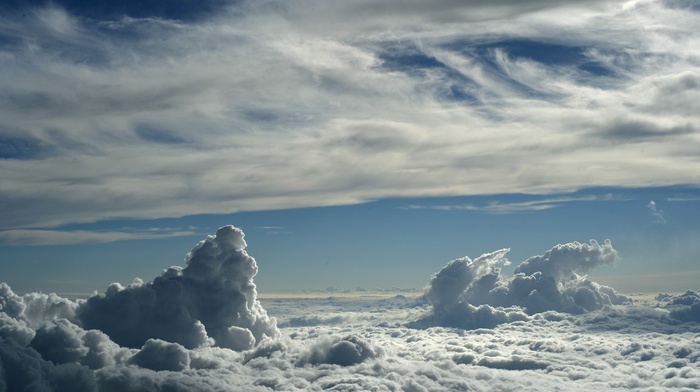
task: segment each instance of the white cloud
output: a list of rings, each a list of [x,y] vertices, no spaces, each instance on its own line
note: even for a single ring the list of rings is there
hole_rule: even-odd
[[[0,115],[3,119],[0,135],[1,226],[6,229],[47,227],[117,217],[153,218],[291,207],[347,204],[393,196],[432,196],[510,193],[548,193],[594,186],[645,186],[700,183],[697,159],[697,51],[696,13],[657,1],[633,2],[439,2],[435,4],[376,2],[297,1],[234,4],[206,17],[187,20],[139,17],[99,19],[73,15],[58,5],[36,8],[22,18],[11,12],[0,17],[0,36],[6,44],[0,52]],[[518,45],[555,45],[547,54],[518,51]]]
[[[650,211],[652,215],[655,219],[657,223],[665,224],[666,223],[666,219],[663,210],[657,209],[657,205],[652,199],[647,205],[647,207]]]
[[[667,302],[666,307],[670,309],[670,316],[681,321],[691,321],[700,322],[700,294],[690,290],[683,294],[667,298]]]
[[[505,256],[511,249],[503,249],[483,255],[473,260],[468,257],[452,260],[430,279],[425,295],[432,307],[432,314],[417,322],[417,327],[432,324],[470,329],[479,328],[490,328],[499,324],[528,320],[530,315],[552,310],[570,313],[582,313],[600,309],[606,306],[623,304],[632,300],[612,289],[580,276],[601,265],[611,265],[619,258],[608,239],[601,245],[593,239],[588,245],[576,242],[557,245],[540,256],[530,257],[516,267],[512,279],[503,276],[498,265],[504,264]]]
[[[358,364],[367,360],[381,357],[383,353],[381,349],[372,347],[372,345],[359,336],[351,335],[341,338],[332,339],[328,337],[322,337],[301,357],[300,362],[302,364],[308,363],[316,365],[321,364],[331,364],[343,366],[349,366]]]
[[[26,229],[12,229],[8,230],[0,231],[0,244],[14,246],[32,246],[55,245],[81,244],[88,243],[104,243],[125,240],[164,238],[195,235],[194,231],[181,229],[171,230],[149,229],[147,233],[130,231],[102,231],[68,230],[70,231],[58,230]]]
[[[245,252],[246,244],[242,230],[225,225],[195,246],[187,255],[185,268],[175,266],[164,271],[159,277],[148,283],[138,280],[124,288],[118,283],[111,284],[104,294],[91,296],[76,309],[76,317],[85,328],[103,330],[113,340],[123,346],[140,347],[152,337],[178,343],[188,348],[216,345],[240,351],[251,348],[265,337],[275,337],[278,333],[275,319],[269,317],[258,301],[256,287],[252,280],[259,270],[255,260]]]
[[[519,202],[491,202],[485,205],[466,204],[462,205],[432,205],[428,206],[414,205],[410,205],[404,208],[411,209],[430,209],[452,211],[476,211],[494,214],[506,214],[533,211],[537,211],[546,210],[559,207],[564,203],[586,201],[594,201],[601,200],[602,197],[592,196],[572,197],[544,198],[541,200],[535,200]]]
[[[31,387],[37,390],[76,391],[132,390],[150,391],[311,390],[443,391],[462,390],[534,390],[651,389],[692,390],[700,387],[700,354],[697,293],[690,291],[680,295],[661,294],[655,299],[617,305],[613,298],[607,306],[579,314],[548,310],[527,315],[516,307],[505,309],[459,302],[480,328],[463,330],[462,325],[410,327],[411,321],[435,310],[423,299],[405,297],[279,298],[264,300],[267,311],[283,320],[293,320],[302,315],[319,315],[316,323],[300,324],[287,323],[274,333],[255,340],[255,346],[239,351],[208,345],[188,345],[182,322],[206,306],[218,315],[199,324],[219,342],[221,324],[228,324],[233,313],[245,318],[254,313],[270,322],[250,283],[257,269],[253,259],[245,253],[243,233],[228,225],[198,244],[190,254],[188,266],[183,270],[170,269],[150,283],[136,282],[128,287],[111,286],[105,296],[94,296],[92,302],[66,300],[54,294],[15,295],[7,284],[0,284],[0,386],[9,391]],[[435,305],[447,307],[465,297],[459,290],[473,291],[493,277],[506,252],[506,248],[477,258],[456,260],[434,276],[426,296]],[[565,276],[570,272],[581,272],[615,259],[611,244],[562,244],[521,264],[522,278],[539,274],[563,281],[565,291],[571,287]],[[139,321],[132,334],[147,331],[168,340],[151,336],[130,349],[114,342],[124,340],[108,324],[92,330],[84,320],[85,313],[104,305],[105,298],[121,294],[122,307],[109,318],[112,323],[127,326]],[[614,291],[577,279],[574,286],[609,295]],[[247,331],[258,336],[258,328],[239,325],[231,338],[238,341]],[[156,329],[148,325],[161,309],[168,311]],[[191,282],[191,289],[181,289],[188,283],[184,277],[202,281],[206,288]],[[147,306],[146,297],[158,306]],[[453,313],[456,321],[465,317]]]

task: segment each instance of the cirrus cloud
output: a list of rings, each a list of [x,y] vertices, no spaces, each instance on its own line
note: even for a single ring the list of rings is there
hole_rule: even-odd
[[[427,7],[421,3],[308,1],[285,2],[177,2],[166,6],[78,7],[78,1],[16,3],[0,17],[0,91],[0,179],[3,229],[38,228],[117,217],[155,218],[198,214],[356,203],[390,196],[438,196],[507,193],[552,193],[594,186],[651,186],[700,183],[696,153],[698,85],[696,11],[660,1],[614,2],[438,2]]]

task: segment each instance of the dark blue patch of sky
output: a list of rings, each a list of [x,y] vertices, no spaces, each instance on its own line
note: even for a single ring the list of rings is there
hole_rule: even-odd
[[[447,49],[478,60],[484,66],[486,71],[504,77],[502,68],[497,62],[494,56],[494,50],[499,49],[513,59],[525,59],[536,62],[548,67],[570,68],[580,72],[579,82],[587,84],[594,84],[597,78],[608,78],[616,76],[614,71],[587,54],[589,47],[585,46],[564,45],[556,43],[523,38],[498,38],[482,41],[458,40],[442,46]],[[511,79],[510,83],[524,95],[545,98],[547,95]]]
[[[64,8],[71,14],[94,20],[118,20],[124,17],[143,18],[155,17],[160,18],[178,20],[187,22],[201,20],[217,13],[227,6],[238,2],[234,0],[171,0],[167,1],[157,0],[134,0],[112,1],[78,0],[4,0],[0,8],[17,12],[24,12],[31,7],[39,7],[51,4]]]
[[[51,152],[50,146],[37,139],[23,136],[21,137],[17,137],[2,135],[0,129],[0,159],[37,159]]]
[[[135,132],[142,140],[150,142],[166,144],[180,144],[185,142],[185,140],[176,135],[172,131],[162,128],[146,124],[142,124],[136,127]]]
[[[412,77],[421,78],[427,77],[428,73],[441,75],[445,82],[445,88],[439,92],[439,98],[449,101],[453,101],[466,102],[472,104],[478,103],[478,99],[469,91],[477,87],[475,82],[461,73],[435,58],[424,53],[414,46],[408,45],[402,45],[394,47],[388,47],[379,53],[379,57],[382,61],[382,68],[388,71],[395,71],[402,72]]]

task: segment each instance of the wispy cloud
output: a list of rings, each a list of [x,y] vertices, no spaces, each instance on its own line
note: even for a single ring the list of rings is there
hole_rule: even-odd
[[[116,217],[151,218],[283,208],[348,204],[381,198],[516,193],[550,194],[593,186],[649,186],[700,183],[697,129],[691,125],[700,123],[697,12],[660,1],[565,1],[423,2],[294,0],[282,2],[207,2],[188,15],[186,1],[160,11],[136,7],[124,18],[118,13],[130,7],[77,9],[72,2],[56,1],[0,14],[0,118],[1,229],[49,227]],[[556,202],[507,206],[505,210],[553,208]]]
[[[292,234],[292,231],[285,227],[279,226],[258,226],[260,227],[256,227],[256,229],[264,230],[265,234],[272,235],[287,235]]]
[[[676,196],[672,197],[668,197],[665,201],[672,202],[693,202],[700,201],[700,197],[690,196]]]
[[[469,211],[482,212],[492,214],[507,214],[534,211],[541,211],[559,207],[563,204],[572,202],[593,201],[601,200],[601,197],[590,195],[592,196],[572,197],[548,198],[540,200],[535,200],[519,202],[491,202],[482,205],[474,204],[433,205],[409,205],[404,208],[409,209],[427,209],[451,211]]]
[[[665,214],[664,214],[663,210],[658,209],[655,201],[651,200],[647,205],[647,207],[650,211],[652,215],[657,223],[665,224],[666,222]]]
[[[0,231],[0,244],[10,246],[36,246],[59,245],[81,244],[90,243],[104,243],[127,240],[136,240],[165,238],[183,236],[196,235],[196,232],[188,229],[166,229],[152,228],[145,231],[98,231],[76,230],[54,230],[32,229],[15,229]]]

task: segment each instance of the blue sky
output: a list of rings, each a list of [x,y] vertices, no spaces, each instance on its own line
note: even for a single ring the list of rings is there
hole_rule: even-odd
[[[136,275],[147,280],[172,264],[181,264],[187,250],[224,223],[242,227],[261,269],[256,281],[261,292],[392,287],[419,288],[448,260],[508,247],[514,265],[559,243],[610,239],[622,258],[614,267],[593,271],[591,276],[622,291],[682,291],[697,288],[700,223],[700,133],[700,40],[697,5],[682,1],[581,1],[407,2],[401,6],[389,1],[204,1],[91,2],[67,1],[6,2],[0,14],[0,247],[0,278],[18,291],[91,292],[113,281],[130,282]]]
[[[700,230],[700,195],[697,189],[685,187],[636,189],[601,188],[560,195],[500,195],[436,198],[388,199],[356,205],[192,216],[151,220],[108,220],[90,224],[67,225],[59,230],[80,236],[89,233],[131,233],[137,238],[155,234],[173,237],[45,246],[10,244],[3,246],[2,276],[14,286],[28,290],[52,290],[67,293],[83,293],[101,289],[113,281],[128,283],[135,277],[155,276],[170,265],[182,265],[184,256],[195,243],[225,224],[234,224],[246,231],[249,253],[257,258],[260,269],[256,282],[263,293],[323,290],[332,287],[342,290],[365,289],[422,288],[430,276],[448,261],[465,255],[472,257],[501,248],[511,248],[508,258],[513,265],[503,268],[507,274],[528,257],[541,254],[558,243],[611,239],[621,258],[616,265],[593,271],[590,278],[626,292],[679,291],[696,288],[700,271],[697,265]]]

